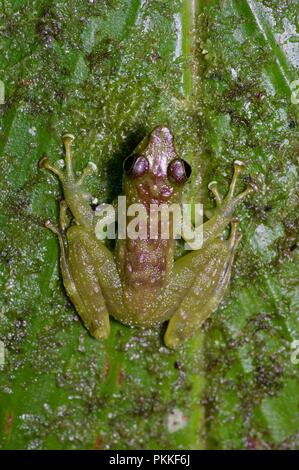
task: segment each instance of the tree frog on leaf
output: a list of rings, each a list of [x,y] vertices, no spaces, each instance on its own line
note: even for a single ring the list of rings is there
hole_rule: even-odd
[[[58,236],[60,247],[60,262],[63,281],[67,293],[90,334],[97,339],[107,339],[110,331],[109,314],[125,325],[149,328],[168,321],[164,341],[167,347],[175,349],[194,334],[208,317],[216,310],[228,286],[234,257],[241,235],[234,213],[237,206],[247,195],[257,190],[254,184],[250,183],[246,190],[235,196],[236,180],[245,167],[241,161],[235,161],[234,173],[228,193],[223,200],[219,193],[216,182],[209,183],[209,188],[215,197],[216,207],[211,218],[203,224],[203,244],[201,249],[189,252],[174,262],[174,239],[149,238],[133,240],[129,238],[117,240],[114,253],[95,237],[95,212],[91,206],[89,196],[84,189],[84,181],[91,169],[87,166],[80,178],[75,177],[72,162],[71,145],[74,138],[70,133],[63,137],[66,154],[66,171],[54,167],[45,156],[40,162],[40,166],[49,169],[58,176],[63,186],[64,199],[60,204],[60,224],[58,229],[48,220],[45,225]],[[191,171],[190,165],[177,155],[172,134],[167,127],[159,126],[150,134],[124,162],[124,175],[123,186],[128,204],[141,203],[148,210],[150,203],[179,203],[183,187],[190,177]],[[223,232],[230,225],[229,239],[223,239]],[[68,223],[67,211],[73,216],[72,224]]]

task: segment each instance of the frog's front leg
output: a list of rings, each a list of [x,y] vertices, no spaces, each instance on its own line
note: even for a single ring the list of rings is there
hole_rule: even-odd
[[[80,178],[76,178],[74,173],[71,150],[71,146],[74,139],[74,136],[70,134],[63,135],[63,141],[65,148],[65,163],[66,167],[65,171],[51,164],[46,156],[41,159],[39,163],[39,167],[48,169],[58,177],[63,187],[64,197],[67,205],[75,219],[76,223],[84,227],[88,230],[93,231],[94,227],[94,219],[95,221],[94,212],[90,205],[90,195],[85,191],[83,186],[85,178],[91,174],[94,170],[94,164],[90,162],[88,164],[83,171]]]
[[[184,287],[185,291],[181,298],[177,311],[170,320],[165,336],[165,342],[168,347],[175,348],[184,340],[193,335],[196,331],[218,306],[224,294],[229,282],[235,252],[242,235],[237,229],[238,221],[233,215],[235,207],[249,194],[258,190],[252,182],[246,190],[236,196],[234,196],[237,179],[243,170],[244,166],[242,162],[236,161],[234,165],[234,175],[227,195],[223,200],[219,193],[215,182],[209,183],[209,188],[214,194],[216,201],[216,208],[212,217],[203,226],[203,245],[201,249],[191,252],[176,262],[173,275],[179,285]],[[222,240],[223,230],[231,223],[231,233],[228,240]],[[168,289],[171,293],[171,282]]]
[[[252,181],[244,191],[237,195],[235,195],[235,190],[238,177],[241,175],[245,168],[245,164],[240,161],[234,161],[234,173],[230,187],[226,196],[223,200],[218,191],[217,184],[215,181],[211,182],[208,187],[212,192],[216,201],[216,208],[212,217],[208,221],[203,224],[203,247],[204,247],[216,238],[222,235],[224,230],[228,225],[234,215],[235,210],[242,200],[248,195],[258,191],[257,187]]]

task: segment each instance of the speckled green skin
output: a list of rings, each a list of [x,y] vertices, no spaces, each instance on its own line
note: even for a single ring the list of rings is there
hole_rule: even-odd
[[[73,136],[69,134],[64,137],[66,152],[66,172],[64,173],[50,165],[46,158],[40,164],[58,175],[63,185],[65,199],[61,206],[60,229],[56,229],[49,221],[47,225],[59,236],[61,251],[61,269],[66,290],[88,330],[95,338],[102,339],[107,338],[110,332],[109,313],[122,323],[133,326],[150,327],[170,319],[164,339],[165,343],[169,348],[176,348],[185,340],[192,336],[217,307],[228,285],[235,251],[241,236],[237,229],[238,221],[233,217],[236,206],[247,195],[257,189],[252,184],[241,194],[234,196],[236,180],[244,165],[240,162],[235,162],[235,173],[227,196],[223,201],[214,182],[208,186],[216,197],[217,207],[212,216],[203,226],[203,244],[201,250],[194,250],[174,262],[173,255],[174,239],[171,237],[165,241],[158,233],[158,239],[151,239],[149,232],[146,239],[133,240],[128,237],[124,240],[118,240],[114,256],[95,235],[95,216],[83,187],[86,170],[80,180],[76,179],[73,172],[70,148]],[[134,203],[142,204],[149,214],[150,204],[179,203],[182,186],[169,179],[167,170],[170,163],[177,157],[172,134],[168,128],[159,126],[138,147],[134,153],[144,156],[149,164],[148,171],[141,176],[135,177],[129,174],[124,177],[124,192],[127,198],[127,207]],[[68,227],[66,211],[69,207],[75,223]],[[222,239],[223,231],[231,223],[231,232],[228,240]]]

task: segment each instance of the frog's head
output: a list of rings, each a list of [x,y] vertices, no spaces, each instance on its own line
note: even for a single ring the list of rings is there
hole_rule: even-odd
[[[129,183],[137,188],[140,197],[152,201],[166,201],[180,193],[182,188],[189,178],[191,174],[191,168],[189,164],[178,156],[175,149],[173,136],[168,128],[163,126],[160,126],[155,128],[149,136],[141,142],[132,155],[127,158],[124,163],[124,168],[125,178]]]

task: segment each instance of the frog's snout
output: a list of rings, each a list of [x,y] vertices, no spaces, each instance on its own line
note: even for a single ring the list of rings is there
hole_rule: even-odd
[[[157,126],[152,132],[150,136],[149,143],[146,152],[146,156],[150,164],[150,170],[152,174],[156,177],[161,177],[165,178],[167,175],[167,169],[170,161],[171,161],[177,157],[174,145],[174,139],[172,134],[170,130],[165,126]]]
[[[170,130],[165,126],[158,126],[152,131],[151,138],[152,142],[156,145],[162,144],[172,147],[173,145],[173,136]]]

